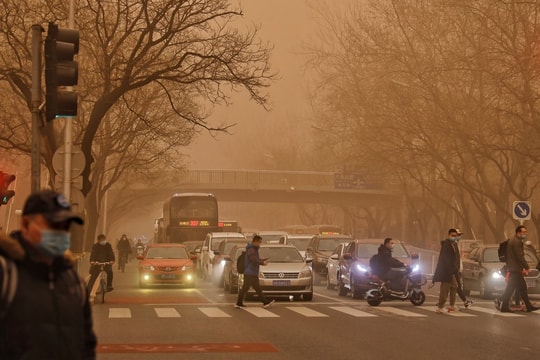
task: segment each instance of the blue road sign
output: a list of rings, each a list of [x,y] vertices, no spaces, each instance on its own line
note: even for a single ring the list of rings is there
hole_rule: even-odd
[[[530,220],[531,216],[531,202],[529,201],[514,201],[513,204],[513,218],[517,220]]]

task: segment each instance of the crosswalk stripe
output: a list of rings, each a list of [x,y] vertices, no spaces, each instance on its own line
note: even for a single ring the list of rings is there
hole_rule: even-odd
[[[413,312],[407,311],[392,307],[380,306],[376,308],[378,309],[376,310],[381,310],[387,312],[397,315],[407,317],[426,317],[426,315]]]
[[[342,306],[333,306],[329,308],[352,316],[357,317],[377,317],[377,315],[366,312],[356,309],[350,307]]]
[[[287,308],[304,316],[309,317],[328,317],[328,315],[319,312],[303,306],[295,306],[293,307],[287,307]]]
[[[489,309],[480,307],[476,307],[474,306],[468,309],[471,309],[469,310],[476,311],[488,314],[496,315],[506,317],[520,317],[523,316],[515,313],[503,313],[495,309]]]
[[[280,316],[263,308],[257,307],[248,307],[243,311],[246,311],[252,314],[257,317],[278,317]]]
[[[109,318],[132,318],[131,311],[129,308],[110,308],[109,311]]]
[[[468,312],[455,311],[449,312],[445,309],[446,310],[439,314],[441,315],[445,315],[457,317],[475,317],[476,315],[468,313]],[[432,307],[418,307],[424,310],[429,311],[435,313],[436,311],[436,307],[434,306]]]
[[[226,317],[230,317],[232,316],[228,314],[216,307],[202,307],[198,309],[209,317],[220,317],[224,318]]]
[[[180,317],[180,315],[175,308],[163,308],[159,307],[161,308],[154,308],[154,310],[159,318],[176,318]]]

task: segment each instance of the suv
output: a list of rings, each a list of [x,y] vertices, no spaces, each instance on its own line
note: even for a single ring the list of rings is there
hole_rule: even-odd
[[[341,296],[346,296],[350,290],[354,299],[358,299],[363,297],[366,292],[374,287],[370,284],[372,273],[369,263],[372,256],[378,253],[378,249],[383,243],[384,239],[366,239],[364,240],[356,240],[352,241],[345,247],[344,252],[339,261],[337,277],[337,282],[338,294]],[[411,265],[411,257],[403,244],[396,239],[392,253],[392,257],[396,258],[407,265]]]
[[[313,236],[306,250],[305,255],[306,260],[311,261],[314,275],[314,284],[320,284],[321,280],[327,278],[327,263],[330,256],[337,246],[342,243],[347,243],[353,240],[349,235],[331,234],[320,234]]]
[[[202,246],[200,256],[199,255],[200,260],[198,266],[200,266],[200,272],[204,280],[210,281],[213,271],[213,260],[215,256],[219,253],[218,249],[221,242],[226,239],[229,240],[236,239],[241,240],[245,242],[246,240],[244,235],[240,233],[234,232],[212,232],[207,234]]]

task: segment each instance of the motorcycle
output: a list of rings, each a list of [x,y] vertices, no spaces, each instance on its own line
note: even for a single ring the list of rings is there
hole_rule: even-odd
[[[427,279],[421,274],[419,265],[418,264],[411,268],[408,266],[405,268],[394,270],[403,272],[402,279],[405,283],[404,289],[399,291],[391,288],[387,282],[379,280],[370,282],[374,287],[374,288],[366,292],[366,299],[369,305],[374,306],[378,306],[382,301],[399,300],[403,301],[408,300],[415,306],[420,306],[425,302],[426,296],[421,287],[427,283]]]
[[[144,246],[140,245],[139,244],[136,248],[137,254],[137,256],[142,256],[144,252]]]

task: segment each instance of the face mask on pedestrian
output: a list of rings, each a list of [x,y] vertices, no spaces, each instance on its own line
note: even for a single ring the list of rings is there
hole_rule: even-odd
[[[102,240],[98,242],[100,243],[98,244],[102,245],[106,245],[107,244],[107,240]]]
[[[36,247],[44,254],[51,257],[55,257],[63,255],[70,247],[70,233],[65,231],[57,230],[45,230],[41,230],[41,241]]]
[[[526,239],[527,235],[525,234],[521,234],[523,235],[520,235],[521,240],[525,241],[524,240]]]
[[[449,240],[453,242],[457,242],[459,240],[457,236],[452,236],[448,238],[450,239]]]

